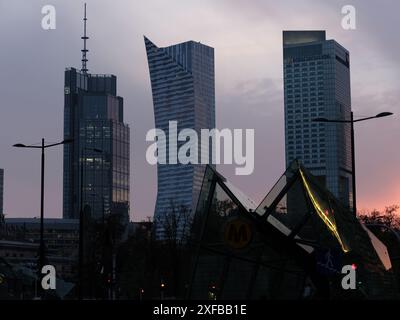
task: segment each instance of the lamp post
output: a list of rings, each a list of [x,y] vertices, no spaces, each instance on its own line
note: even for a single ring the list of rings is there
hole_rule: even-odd
[[[82,301],[83,295],[83,275],[84,245],[84,215],[83,200],[83,196],[84,182],[83,184],[84,176],[84,172],[86,169],[86,151],[93,151],[98,153],[102,153],[103,151],[97,148],[93,148],[83,147],[81,150],[80,185],[80,204],[79,227],[79,261],[78,266],[79,272],[78,299]]]
[[[311,121],[317,122],[334,123],[350,123],[351,125],[351,142],[352,164],[352,175],[353,197],[353,212],[356,216],[357,213],[356,198],[356,187],[355,164],[355,150],[354,127],[354,123],[372,119],[386,117],[394,114],[390,112],[383,112],[378,114],[374,116],[367,117],[354,120],[353,113],[352,111],[349,120],[332,119],[322,118],[316,118]]]
[[[103,243],[105,232],[105,198],[102,194],[101,196],[96,192],[95,191],[89,195],[93,197],[93,198],[97,198],[96,197],[102,201],[101,209],[102,211],[102,218],[101,231],[99,232],[96,227],[95,242],[94,241],[96,247],[97,246],[99,240],[102,247],[101,254],[101,260],[99,263],[97,259],[96,249],[94,249],[92,257],[95,262],[96,266],[100,265],[102,269],[103,267],[104,269],[104,241]],[[92,292],[95,293],[95,286],[93,282],[92,283]],[[95,205],[93,200],[92,203],[92,207],[95,208]],[[98,218],[97,216],[95,217],[97,226]]]
[[[45,159],[45,149],[56,146],[68,143],[72,143],[73,139],[66,139],[60,142],[46,145],[43,137],[40,145],[27,145],[19,143],[13,145],[13,147],[22,148],[41,149],[41,184],[40,207],[40,236],[39,253],[39,257],[38,272],[40,276],[41,270],[44,265],[45,256],[44,247],[44,181]]]

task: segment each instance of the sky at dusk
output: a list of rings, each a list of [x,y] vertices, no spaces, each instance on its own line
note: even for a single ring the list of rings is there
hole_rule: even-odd
[[[359,209],[381,209],[388,205],[400,203],[400,100],[399,23],[400,1],[365,1],[229,0],[149,0],[145,1],[127,0],[88,0],[88,68],[90,73],[115,74],[118,78],[118,95],[124,97],[125,121],[131,127],[131,218],[137,221],[153,215],[156,193],[156,167],[146,163],[145,152],[150,143],[145,140],[146,132],[154,126],[153,108],[149,75],[143,35],[160,47],[190,40],[198,41],[215,48],[216,100],[216,119],[218,128],[255,128],[255,170],[251,176],[235,176],[234,165],[218,166],[220,172],[256,201],[260,201],[284,171],[284,120],[283,97],[282,30],[326,30],[328,39],[334,39],[350,51],[352,104],[355,117],[368,116],[390,110],[395,116],[356,124],[357,197]],[[4,211],[7,217],[33,217],[39,215],[40,196],[40,151],[11,148],[17,142],[28,144],[38,143],[44,136],[48,142],[61,141],[63,137],[64,70],[67,66],[80,68],[83,1],[51,0],[0,0],[0,167],[5,169]],[[49,149],[46,154],[46,217],[62,217],[62,147]],[[341,8],[349,3],[356,8],[356,30],[344,30],[341,25]],[[50,3],[56,7],[56,30],[41,29],[42,7]]]

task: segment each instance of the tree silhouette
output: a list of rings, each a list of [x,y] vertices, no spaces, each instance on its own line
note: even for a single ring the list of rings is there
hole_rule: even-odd
[[[399,213],[400,205],[391,205],[387,206],[383,212],[375,209],[369,212],[364,212],[359,214],[358,218],[365,224],[380,224],[395,229],[400,229],[400,218]]]

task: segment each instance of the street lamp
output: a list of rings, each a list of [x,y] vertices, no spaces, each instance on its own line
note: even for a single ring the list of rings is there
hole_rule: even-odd
[[[98,243],[99,240],[101,245],[103,245],[103,241],[105,237],[105,198],[102,194],[101,196],[96,192],[94,192],[88,195],[92,197],[96,199],[96,197],[102,201],[102,220],[101,231],[98,231],[96,227],[95,239],[94,243],[96,247]],[[102,268],[102,270],[105,266],[104,261],[104,248],[102,248],[101,253],[101,262],[98,262],[96,252],[96,250],[93,250],[92,255],[92,259],[95,261],[96,265],[100,265]],[[95,293],[94,284],[92,280],[92,290],[93,294]],[[94,209],[96,206],[94,202],[96,200],[92,200],[92,208]],[[96,226],[98,222],[98,217],[97,216],[95,217],[96,221]]]
[[[81,150],[80,187],[80,205],[79,228],[79,263],[78,267],[79,271],[78,299],[81,300],[83,296],[83,270],[84,250],[83,245],[84,247],[84,219],[83,196],[83,190],[84,168],[86,171],[86,156],[85,151],[92,151],[98,153],[102,153],[103,151],[97,148],[93,148],[83,147]]]
[[[45,145],[45,140],[43,137],[42,140],[41,145],[27,145],[19,143],[13,145],[13,147],[24,148],[41,149],[41,197],[40,204],[41,202],[40,209],[40,235],[39,254],[39,258],[38,273],[41,274],[41,270],[44,265],[45,256],[44,247],[44,181],[45,159],[45,149],[59,145],[70,143],[74,140],[72,139],[66,139],[60,142],[51,144]]]
[[[317,122],[332,123],[350,123],[351,125],[351,141],[352,163],[352,174],[353,196],[353,212],[356,216],[357,213],[356,204],[356,189],[355,166],[355,152],[354,129],[354,123],[367,120],[376,118],[380,118],[392,115],[394,114],[390,112],[382,112],[374,116],[362,118],[354,120],[353,116],[353,112],[351,112],[351,115],[350,120],[345,120],[321,118],[316,118],[311,121]]]

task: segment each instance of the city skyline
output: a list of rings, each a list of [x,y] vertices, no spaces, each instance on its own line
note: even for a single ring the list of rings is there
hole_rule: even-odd
[[[196,22],[173,11],[178,2],[170,3],[171,8],[158,2],[159,7],[164,9],[169,18],[160,20],[156,26],[150,26],[161,14],[157,12],[152,18],[147,12],[155,2],[139,7],[129,3],[117,7],[115,13],[110,12],[107,4],[88,1],[89,8],[96,6],[96,10],[89,10],[91,40],[88,45],[90,49],[89,68],[119,75],[119,91],[126,101],[126,122],[133,126],[131,136],[133,140],[131,190],[131,219],[140,220],[152,215],[156,192],[156,168],[145,163],[145,132],[153,126],[151,92],[142,37],[144,33],[161,45],[191,40],[198,40],[215,48],[216,72],[217,128],[256,128],[255,172],[247,178],[233,176],[233,167],[221,166],[217,167],[237,185],[257,201],[262,197],[262,193],[270,188],[284,167],[283,89],[281,35],[282,30],[323,29],[352,53],[352,94],[355,117],[373,115],[383,111],[399,112],[398,81],[395,77],[400,69],[395,57],[400,47],[390,37],[391,28],[396,26],[393,8],[385,18],[375,15],[376,5],[371,2],[363,4],[359,1],[353,4],[359,9],[357,30],[343,30],[341,26],[341,5],[337,2],[324,5],[311,1],[303,6],[288,0],[278,9],[271,3],[254,2],[252,9],[240,1],[228,8],[226,2],[197,4],[190,8],[183,5],[182,10],[196,11],[203,18],[208,17],[206,28],[201,18]],[[39,211],[39,155],[34,153],[21,156],[11,148],[12,144],[22,141],[38,142],[43,135],[49,142],[62,138],[62,103],[63,81],[60,75],[66,65],[80,65],[81,3],[68,5],[56,1],[57,17],[57,30],[45,31],[40,28],[40,2],[33,3],[21,12],[22,1],[0,7],[6,17],[0,21],[2,40],[11,49],[0,53],[4,75],[1,81],[1,92],[6,116],[1,117],[0,134],[1,166],[6,169],[5,212],[8,217],[37,216]],[[356,128],[358,207],[372,209],[400,202],[399,174],[396,165],[400,159],[400,151],[394,150],[388,142],[400,138],[399,122],[395,118],[386,120],[384,125],[378,120]],[[46,217],[62,217],[62,151],[53,151],[48,155],[46,178]],[[30,52],[30,59],[19,58],[16,53]],[[18,23],[12,33],[6,32],[8,24]],[[103,26],[105,16],[116,23]],[[184,30],[178,26],[190,21],[191,27]],[[17,91],[12,84],[17,81],[24,90]],[[123,34],[125,29],[134,30],[132,37]],[[16,37],[32,39],[15,43]],[[285,12],[290,3],[293,7],[293,13]],[[273,9],[276,18],[269,17],[268,11]],[[231,28],[228,36],[222,31],[227,28]],[[281,23],[283,15],[289,23]],[[131,14],[139,19],[133,23]],[[166,27],[176,21],[171,30]],[[68,48],[61,47],[68,42]]]

